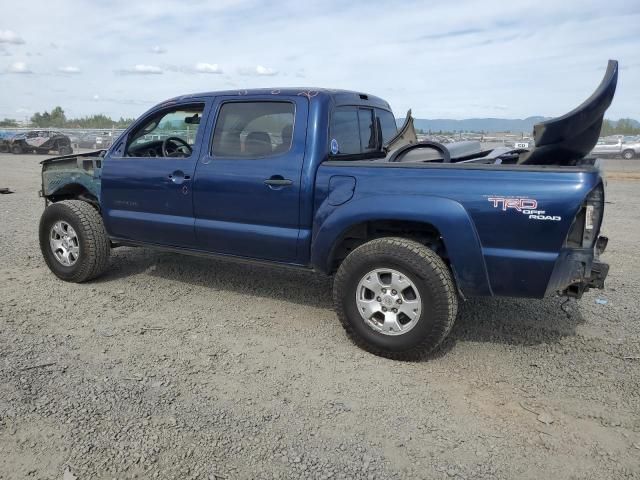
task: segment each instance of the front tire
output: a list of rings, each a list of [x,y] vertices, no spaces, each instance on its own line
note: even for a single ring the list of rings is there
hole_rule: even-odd
[[[49,205],[43,213],[40,221],[39,232],[40,247],[46,263],[50,270],[62,280],[78,283],[84,282],[100,275],[107,268],[110,252],[110,243],[99,212],[89,203],[78,200],[66,200]]]
[[[622,157],[627,160],[630,160],[634,158],[635,156],[635,151],[633,150],[626,150],[622,153]]]
[[[417,360],[432,352],[448,335],[454,323],[457,312],[457,296],[451,273],[441,258],[434,252],[420,243],[402,238],[387,237],[370,241],[354,250],[341,264],[334,280],[333,291],[334,307],[345,330],[355,344],[376,355],[399,360]]]

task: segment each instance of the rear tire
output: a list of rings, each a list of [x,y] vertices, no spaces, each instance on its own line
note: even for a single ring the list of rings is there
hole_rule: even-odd
[[[110,250],[110,243],[100,214],[91,204],[78,200],[66,200],[49,205],[42,214],[39,227],[39,238],[41,251],[47,265],[52,272],[61,279],[66,281],[80,283],[96,277],[104,271],[108,265]],[[68,251],[73,252],[69,256]]]
[[[630,149],[628,150],[623,151],[622,156],[624,159],[629,160],[633,159],[635,156],[635,151]]]
[[[59,155],[63,156],[72,154],[73,152],[72,148],[69,146],[59,146],[58,151]]]
[[[448,335],[455,321],[457,313],[457,296],[452,277],[447,266],[437,254],[420,243],[402,238],[389,237],[370,241],[354,250],[341,264],[334,280],[333,291],[334,307],[345,330],[355,344],[376,355],[399,360],[417,360],[432,352]],[[385,289],[377,291],[378,286],[373,285],[371,290],[366,286],[372,276]],[[408,313],[416,315],[413,319],[403,313],[403,302],[412,305]],[[370,315],[363,302],[372,302],[374,314]],[[394,278],[406,283],[396,288]],[[389,323],[391,328],[386,327],[388,315],[391,315]],[[392,315],[391,310],[399,313]]]
[[[23,151],[20,145],[15,145],[11,147],[11,152],[14,154],[19,154],[23,153]]]

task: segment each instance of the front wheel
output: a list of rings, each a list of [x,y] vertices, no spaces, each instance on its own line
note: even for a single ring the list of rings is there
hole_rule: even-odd
[[[627,160],[629,160],[633,159],[635,155],[635,151],[633,150],[626,150],[622,153],[622,157]]]
[[[39,238],[41,250],[46,263],[51,271],[62,280],[79,283],[89,280],[101,274],[107,268],[110,252],[110,243],[100,215],[96,209],[87,202],[76,200],[66,200],[49,205],[42,214],[39,229]]]
[[[342,262],[334,279],[333,293],[334,305],[340,320],[347,333],[357,345],[374,354],[398,360],[416,360],[431,352],[446,338],[454,323],[457,312],[457,296],[450,272],[443,260],[434,252],[420,243],[402,238],[389,237],[373,240],[357,248]]]

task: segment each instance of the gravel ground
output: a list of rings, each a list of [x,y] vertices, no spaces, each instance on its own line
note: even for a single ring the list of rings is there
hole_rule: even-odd
[[[639,320],[640,258],[637,251],[640,228],[639,181],[622,180],[615,161],[608,164],[619,174],[609,182],[606,228],[611,240],[604,258],[612,265],[606,290],[589,292],[581,301],[498,299],[475,299],[462,304],[457,324],[441,349],[426,362],[406,363],[381,359],[361,351],[348,341],[331,309],[330,280],[310,274],[226,263],[132,248],[115,249],[107,275],[83,286],[58,281],[45,267],[37,243],[37,225],[44,203],[35,195],[39,187],[39,156],[0,156],[0,187],[11,187],[16,193],[0,196],[0,478],[102,479],[113,478],[233,479],[238,478],[430,478],[578,478],[605,479],[640,478],[640,324]]]

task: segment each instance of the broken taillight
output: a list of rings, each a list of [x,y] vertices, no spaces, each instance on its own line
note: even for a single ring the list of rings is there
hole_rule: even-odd
[[[565,243],[567,247],[576,248],[593,248],[598,235],[603,217],[604,201],[604,190],[602,184],[600,184],[590,192],[580,210],[576,216],[570,230]]]

